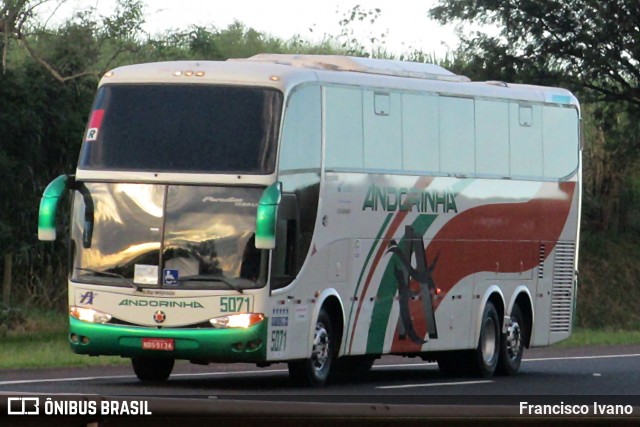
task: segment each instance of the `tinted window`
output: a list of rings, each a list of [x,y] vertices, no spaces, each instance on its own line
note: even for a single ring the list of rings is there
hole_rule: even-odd
[[[327,87],[325,92],[326,106],[325,132],[326,138],[326,167],[331,168],[363,168],[363,136],[362,103],[362,93],[360,89],[332,87]]]
[[[366,89],[363,93],[364,155],[364,167],[370,169],[379,169],[398,170],[402,169],[402,148],[401,133],[402,129],[401,114],[401,99],[398,93],[378,93]]]
[[[450,173],[471,174],[475,173],[475,139],[474,116],[474,100],[465,98],[441,97],[439,105],[440,139],[441,171]]]
[[[97,96],[89,122],[78,166],[84,169],[98,169],[237,173],[270,173],[274,171],[275,150],[282,100],[282,94],[272,89],[244,87],[191,85],[115,85],[102,87]]]
[[[503,176],[509,176],[509,167],[510,163],[509,154],[509,124],[508,120],[509,116],[509,104],[505,102],[476,100],[475,105],[476,151],[476,172],[479,174],[485,174]]]

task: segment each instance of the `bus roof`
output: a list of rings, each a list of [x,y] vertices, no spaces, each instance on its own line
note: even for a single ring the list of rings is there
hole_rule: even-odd
[[[438,65],[396,60],[364,58],[334,55],[260,54],[249,58],[220,61],[180,61],[139,64],[120,67],[105,74],[99,85],[111,83],[164,83],[245,85],[271,87],[287,92],[297,85],[307,82],[323,82],[329,84],[343,84],[380,89],[396,89],[459,96],[495,98],[579,106],[577,99],[567,89],[491,81],[485,82],[472,82],[466,77],[455,74]]]

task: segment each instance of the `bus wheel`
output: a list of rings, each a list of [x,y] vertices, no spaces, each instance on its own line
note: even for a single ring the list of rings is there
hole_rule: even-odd
[[[294,382],[300,385],[316,387],[322,386],[327,380],[334,356],[334,348],[335,342],[330,318],[324,310],[321,310],[319,314],[315,329],[313,340],[313,344],[310,358],[302,360],[294,361],[288,363],[289,373]]]
[[[524,349],[524,331],[525,325],[522,313],[518,305],[514,305],[511,314],[511,323],[506,333],[502,335],[501,339],[499,359],[497,369],[497,373],[505,375],[512,375],[516,374],[520,366]]]
[[[174,359],[149,358],[145,357],[141,357],[139,358],[132,358],[132,365],[135,373],[139,380],[152,382],[153,381],[163,381],[169,378],[174,365]]]
[[[489,377],[493,375],[497,367],[498,363],[500,348],[500,325],[498,315],[493,303],[487,301],[483,314],[478,346],[475,351],[473,367],[474,373],[484,377]]]

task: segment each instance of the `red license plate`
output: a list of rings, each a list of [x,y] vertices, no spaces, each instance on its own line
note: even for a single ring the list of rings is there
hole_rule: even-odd
[[[145,350],[171,351],[173,351],[175,348],[173,339],[151,338],[142,338],[142,349]]]

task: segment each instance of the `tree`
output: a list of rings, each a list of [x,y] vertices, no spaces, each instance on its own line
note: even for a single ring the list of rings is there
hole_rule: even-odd
[[[640,109],[640,20],[640,2],[632,0],[440,0],[439,5],[430,10],[430,15],[442,23],[461,22],[500,27],[499,35],[492,35],[478,31],[462,36],[463,51],[475,53],[476,58],[484,58],[487,64],[498,64],[513,73],[524,72],[567,82],[578,88],[584,88],[606,101],[625,101]]]
[[[46,23],[42,23],[38,13],[43,6],[52,6],[55,12],[66,0],[5,0],[0,10],[0,28],[2,52],[2,71],[6,72],[9,53],[14,42],[25,49],[31,57],[43,67],[57,80],[63,83],[67,81],[88,75],[98,77],[114,65],[115,61],[125,53],[132,52],[138,47],[138,37],[142,35],[143,13],[143,3],[139,0],[117,0],[115,10],[111,16],[96,16],[95,8],[89,8],[79,12],[61,26],[53,29],[48,28]],[[62,38],[70,42],[62,48],[67,52],[50,52],[40,48],[49,44],[45,41]],[[64,53],[71,55],[68,61]],[[57,59],[58,63],[54,62],[53,58]]]

